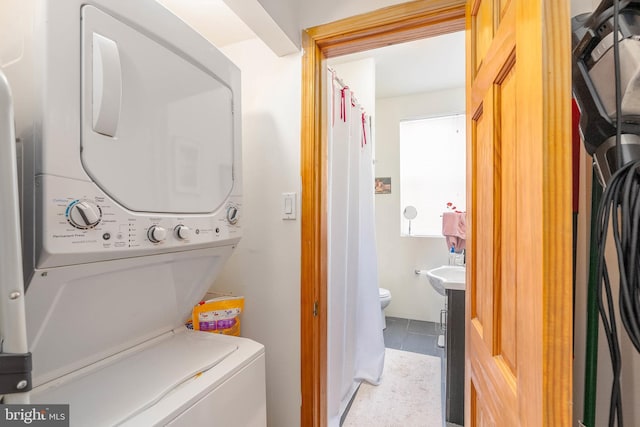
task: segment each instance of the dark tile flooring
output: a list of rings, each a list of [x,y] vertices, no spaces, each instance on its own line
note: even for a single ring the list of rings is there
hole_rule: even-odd
[[[439,324],[432,322],[407,319],[392,317],[386,317],[386,322],[387,328],[383,331],[385,346],[388,348],[413,352],[444,358],[444,349],[437,346],[438,335],[442,334]]]

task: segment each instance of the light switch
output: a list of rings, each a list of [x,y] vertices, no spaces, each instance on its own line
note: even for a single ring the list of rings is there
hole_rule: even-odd
[[[282,219],[287,220],[292,220],[296,219],[296,192],[292,193],[282,193]]]

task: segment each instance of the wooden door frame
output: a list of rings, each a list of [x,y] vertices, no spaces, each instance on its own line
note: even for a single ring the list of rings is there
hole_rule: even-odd
[[[419,0],[393,6],[308,29],[302,33],[302,45],[304,52],[302,60],[301,161],[302,198],[301,205],[301,426],[327,426],[327,398],[326,394],[327,372],[327,220],[326,212],[327,182],[327,146],[325,109],[326,101],[326,85],[325,60],[329,58],[444,34],[464,30],[466,0]]]

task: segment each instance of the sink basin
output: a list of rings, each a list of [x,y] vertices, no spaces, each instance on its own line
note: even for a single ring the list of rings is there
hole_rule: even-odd
[[[433,288],[441,295],[446,295],[446,289],[457,290],[465,290],[466,270],[464,266],[454,266],[446,265],[432,269],[426,272],[426,274]]]

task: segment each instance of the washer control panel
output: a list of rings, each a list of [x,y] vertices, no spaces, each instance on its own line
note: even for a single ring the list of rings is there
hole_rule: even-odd
[[[232,196],[215,212],[207,214],[174,214],[134,212],[126,210],[99,190],[93,183],[51,176],[40,176],[37,182],[43,202],[38,213],[43,230],[43,238],[37,249],[39,256],[38,267],[66,265],[71,259],[80,262],[128,257],[160,252],[194,249],[236,243],[241,236],[241,200],[239,196]],[[64,193],[58,190],[64,188]]]

